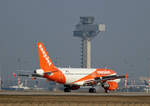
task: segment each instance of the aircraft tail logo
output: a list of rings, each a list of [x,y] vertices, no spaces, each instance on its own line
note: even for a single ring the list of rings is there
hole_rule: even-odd
[[[48,54],[43,44],[41,43],[37,43],[37,46],[39,55],[40,67],[45,71],[43,72],[47,72],[54,71],[52,70],[56,68],[55,67],[52,62],[49,56],[48,55]]]

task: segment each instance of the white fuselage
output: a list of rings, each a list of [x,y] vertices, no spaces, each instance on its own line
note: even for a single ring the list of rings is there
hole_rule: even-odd
[[[64,75],[66,79],[66,84],[72,84],[73,83],[81,86],[86,82],[84,81],[94,80],[94,78],[98,75],[96,74],[91,74],[93,73],[97,70],[94,68],[89,69],[83,68],[58,68],[60,71],[61,69],[61,71]],[[98,72],[102,75],[104,75],[104,73],[108,74],[106,72],[108,71],[103,70],[105,71],[96,71]],[[116,73],[110,73],[109,76],[114,75],[116,75]],[[87,77],[90,76],[92,77],[86,78],[84,77]],[[118,80],[113,80],[116,81],[118,82]],[[83,80],[80,79],[84,79],[85,78],[85,80]],[[80,80],[82,80],[81,81],[77,81]]]

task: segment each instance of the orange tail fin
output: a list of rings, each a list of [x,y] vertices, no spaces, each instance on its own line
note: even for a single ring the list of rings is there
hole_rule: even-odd
[[[44,72],[49,72],[54,70],[55,68],[55,67],[50,58],[48,55],[48,53],[47,53],[45,48],[43,44],[41,43],[37,43],[37,45],[39,56],[40,66],[42,70],[43,68]]]

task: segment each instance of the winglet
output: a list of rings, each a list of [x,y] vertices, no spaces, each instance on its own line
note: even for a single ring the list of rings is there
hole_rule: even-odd
[[[12,73],[14,78],[16,77],[16,73],[12,72],[14,73]]]
[[[126,72],[125,74],[125,88],[127,88],[127,80],[128,76]]]
[[[38,44],[37,42],[37,46],[39,55],[40,67],[45,71],[43,72],[48,72],[53,71],[54,68],[55,70],[55,67],[52,62],[49,56],[48,55],[48,54],[43,44],[44,43],[39,42]]]
[[[125,73],[125,79],[129,78],[128,77],[127,73]]]

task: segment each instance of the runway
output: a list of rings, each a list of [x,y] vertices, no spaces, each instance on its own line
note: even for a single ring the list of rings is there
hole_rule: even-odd
[[[142,92],[143,93],[139,92],[119,92],[115,93],[117,92],[113,93],[95,93],[79,92],[72,92],[66,93],[62,91],[55,92],[49,91],[0,91],[0,96],[3,95],[18,95],[33,96],[145,96],[150,97],[150,93],[146,93]]]
[[[22,92],[12,91],[1,91],[0,94],[0,106],[40,106],[123,106],[150,106],[150,94],[142,93],[107,93],[109,94],[101,93],[88,93],[74,92],[70,93],[58,92],[52,92],[44,91],[46,92],[32,91],[26,91]]]

